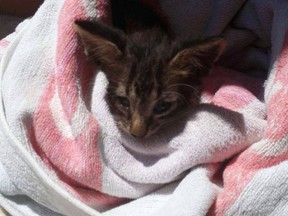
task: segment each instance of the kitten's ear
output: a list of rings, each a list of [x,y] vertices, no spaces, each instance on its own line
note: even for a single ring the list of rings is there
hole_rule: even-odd
[[[222,53],[225,47],[225,43],[223,38],[214,38],[212,39],[203,41],[199,43],[195,43],[195,44],[187,48],[180,50],[172,59],[169,64],[169,68],[176,73],[185,77],[190,75],[199,77],[206,75],[213,64],[219,57]]]
[[[84,46],[86,55],[94,62],[100,66],[107,67],[112,66],[123,57],[123,52],[125,48],[126,42],[124,34],[119,30],[117,30],[103,23],[99,22],[94,22],[94,23],[86,21],[75,21],[74,26],[75,30],[79,35]]]

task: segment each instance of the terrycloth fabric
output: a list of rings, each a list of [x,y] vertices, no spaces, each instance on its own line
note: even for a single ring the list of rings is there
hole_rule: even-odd
[[[100,18],[109,23],[111,16],[109,1],[81,0],[46,0],[34,17],[23,26],[12,40],[1,41],[0,46],[6,47],[1,60],[1,73],[0,138],[0,204],[13,215],[100,215],[126,216],[167,215],[171,216],[228,215],[287,215],[287,173],[288,97],[287,53],[288,43],[287,30],[288,2],[283,0],[219,1],[190,1],[162,0],[159,5],[177,34],[185,34],[193,38],[221,34],[227,35],[227,49],[219,63],[203,81],[202,104],[192,109],[188,119],[182,120],[167,128],[155,138],[139,141],[121,134],[116,126],[103,98],[107,81],[102,73],[96,74],[84,55],[83,48],[72,26],[74,20]],[[261,76],[256,78],[246,74]],[[268,75],[265,84],[263,78]]]

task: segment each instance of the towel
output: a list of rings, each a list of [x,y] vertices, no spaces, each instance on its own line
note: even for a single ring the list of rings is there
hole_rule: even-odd
[[[147,5],[164,14],[175,33],[193,38],[224,35],[227,41],[227,48],[219,62],[204,79],[200,105],[192,108],[187,118],[176,122],[173,126],[167,127],[154,138],[137,140],[123,134],[118,129],[104,99],[107,83],[105,74],[96,71],[86,59],[83,47],[73,27],[74,20],[94,20],[99,19],[111,24],[111,14],[109,0],[46,0],[33,17],[25,22],[13,36],[0,41],[1,74],[0,137],[0,205],[13,215],[115,215],[119,216],[164,215],[286,215],[286,185],[288,120],[286,114],[287,106],[287,25],[288,3],[283,0],[219,1],[184,1],[180,3],[174,0],[160,1],[154,4],[148,1]]]

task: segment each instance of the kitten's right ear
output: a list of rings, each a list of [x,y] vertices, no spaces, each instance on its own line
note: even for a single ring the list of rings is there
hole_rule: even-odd
[[[224,38],[215,37],[213,38],[207,39],[203,41],[196,42],[188,47],[180,49],[169,63],[169,66],[176,75],[186,76],[191,75],[198,78],[206,75],[213,64],[219,57],[222,53],[225,47],[225,42]]]
[[[85,49],[85,54],[95,63],[100,66],[108,67],[108,68],[112,66],[123,57],[123,53],[125,49],[126,44],[126,40],[124,34],[119,30],[114,29],[104,23],[98,22],[79,21],[75,21],[74,26],[76,31],[80,37]]]

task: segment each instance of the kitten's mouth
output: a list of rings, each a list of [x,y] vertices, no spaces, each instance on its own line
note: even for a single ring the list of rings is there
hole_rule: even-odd
[[[160,127],[157,127],[153,128],[146,129],[143,131],[135,131],[137,132],[129,130],[129,132],[128,132],[130,136],[134,137],[132,138],[140,139],[144,139],[149,138],[156,134],[158,132],[159,128]]]
[[[129,132],[131,136],[135,138],[142,139],[146,137],[147,137],[148,133],[147,130],[130,130]]]
[[[150,135],[149,131],[145,130],[136,130],[130,129],[132,128],[128,126],[128,127],[121,124],[118,124],[118,128],[125,134],[131,137],[138,139],[143,139],[150,136]]]
[[[138,139],[142,139],[146,137],[146,133],[145,135],[139,135],[141,136],[130,133],[131,136]]]

